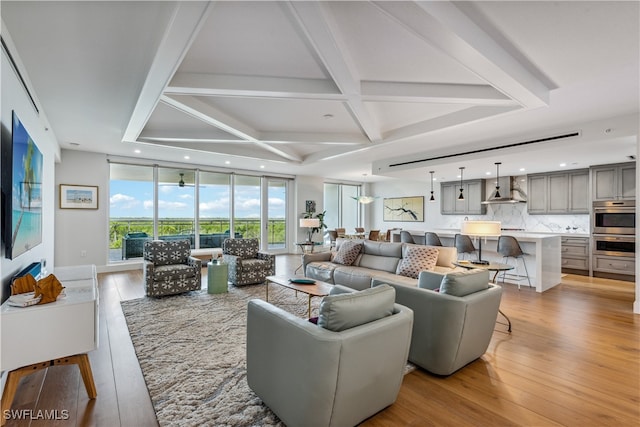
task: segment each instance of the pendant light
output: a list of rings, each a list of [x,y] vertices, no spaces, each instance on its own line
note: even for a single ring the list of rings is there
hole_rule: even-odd
[[[496,187],[494,198],[501,198],[499,180],[499,167],[501,164],[501,162],[495,162],[496,168]]]
[[[429,201],[431,202],[435,202],[434,192],[433,188],[434,172],[435,171],[430,171],[431,179],[431,186],[430,197]]]
[[[465,168],[466,167],[462,167],[458,168],[460,169],[460,193],[457,200],[460,201],[464,201],[463,186],[463,171]]]

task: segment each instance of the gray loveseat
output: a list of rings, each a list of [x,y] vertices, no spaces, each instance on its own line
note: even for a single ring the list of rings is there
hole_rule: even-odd
[[[357,240],[363,243],[363,248],[360,254],[353,264],[348,266],[332,262],[332,252],[311,253],[303,255],[303,266],[306,277],[312,278],[336,285],[343,285],[353,289],[361,290],[371,287],[372,280],[376,279],[385,283],[405,285],[414,287],[419,283],[417,279],[396,274],[398,265],[410,246],[425,246],[393,242],[382,242],[367,240]],[[453,264],[457,259],[457,251],[455,247],[433,247],[438,249],[438,258],[434,271],[442,273],[453,271],[457,269]],[[351,240],[338,238],[336,242],[336,250],[340,248],[342,244]]]

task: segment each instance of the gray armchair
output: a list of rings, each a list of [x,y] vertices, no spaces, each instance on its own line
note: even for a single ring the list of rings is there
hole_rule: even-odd
[[[413,315],[410,309],[393,303],[395,295],[392,288],[368,290],[357,292],[336,285],[332,294],[322,300],[318,326],[261,300],[252,300],[248,303],[247,332],[247,384],[287,426],[353,426],[395,402],[403,379],[409,345]],[[335,295],[336,291],[354,292],[347,295]]]
[[[223,261],[228,264],[229,280],[233,285],[240,286],[265,282],[267,276],[275,275],[275,256],[267,253],[259,251],[259,240],[255,238],[241,239],[228,238],[224,240],[222,248],[223,250]]]
[[[396,303],[407,306],[414,311],[414,320],[409,360],[432,373],[440,375],[449,375],[480,357],[486,352],[494,330],[501,298],[502,287],[489,283],[489,272],[485,270],[470,270],[443,274],[427,271],[420,272],[418,287],[413,287],[391,284],[396,290]],[[385,283],[374,279],[371,286],[378,286]]]
[[[159,296],[176,294],[201,289],[201,260],[190,256],[190,244],[189,240],[169,241],[156,240],[144,243],[144,276],[146,296]]]

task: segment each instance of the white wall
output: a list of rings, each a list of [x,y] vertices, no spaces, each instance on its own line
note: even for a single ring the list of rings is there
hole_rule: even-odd
[[[41,152],[43,156],[42,199],[42,243],[12,260],[5,258],[4,241],[0,250],[0,275],[2,279],[2,301],[7,295],[10,278],[19,271],[33,262],[38,262],[46,258],[48,266],[54,264],[54,207],[55,201],[54,162],[59,153],[59,147],[53,131],[46,130],[46,118],[43,112],[38,113],[31,103],[24,88],[18,79],[3,50],[0,65],[1,104],[0,111],[0,121],[2,128],[2,138],[11,137],[12,119],[12,111],[15,111],[19,118]],[[14,57],[19,63],[19,57],[12,51]],[[32,92],[33,96],[37,99],[36,94]],[[28,76],[23,76],[28,82]]]
[[[56,266],[66,266],[88,264],[94,264],[102,270],[108,261],[109,177],[109,165],[104,154],[93,153],[71,150],[62,150],[61,161],[57,166],[55,175],[56,187],[56,199],[59,200],[59,184],[66,184],[98,187],[98,210],[72,209],[61,209],[57,206],[55,213],[55,238]]]

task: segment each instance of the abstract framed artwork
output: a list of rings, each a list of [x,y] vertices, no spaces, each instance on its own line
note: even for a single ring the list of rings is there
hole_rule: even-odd
[[[383,203],[383,221],[388,222],[424,222],[424,196],[413,196],[415,197],[384,198]]]
[[[98,209],[98,186],[85,186],[60,184],[60,209]]]

